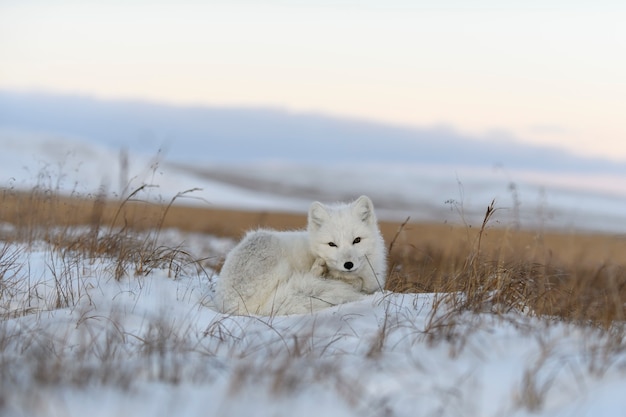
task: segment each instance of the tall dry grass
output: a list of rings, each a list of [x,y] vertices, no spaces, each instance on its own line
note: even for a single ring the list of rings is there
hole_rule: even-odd
[[[387,289],[396,292],[416,292],[464,294],[463,309],[480,310],[488,303],[504,312],[511,309],[576,322],[585,322],[605,326],[625,319],[626,287],[626,238],[620,235],[580,234],[516,230],[493,227],[490,222],[497,208],[493,201],[487,207],[483,222],[479,227],[385,222],[381,222],[381,228],[390,249]],[[111,201],[100,195],[82,197],[61,195],[47,189],[37,187],[27,193],[4,189],[0,191],[0,221],[12,226],[0,229],[0,237],[5,241],[33,242],[40,239],[67,253],[81,252],[86,256],[109,256],[117,259],[115,276],[119,278],[127,273],[146,274],[156,266],[168,265],[172,273],[198,263],[184,249],[159,245],[159,235],[165,227],[238,238],[249,228],[267,226],[282,229],[304,227],[304,216],[279,213],[261,213],[230,211],[175,204],[193,190],[183,192],[161,205],[141,200],[139,196],[144,189],[140,187],[121,200]],[[0,261],[10,265],[10,254],[3,254]],[[219,260],[215,259],[211,266],[219,269]]]

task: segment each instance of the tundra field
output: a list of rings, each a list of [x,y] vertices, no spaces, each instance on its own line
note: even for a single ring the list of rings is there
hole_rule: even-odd
[[[99,196],[63,196],[44,190],[25,192],[0,189],[0,416],[218,415],[405,416],[421,415],[488,416],[517,415],[623,415],[626,405],[626,239],[623,235],[522,230],[491,223],[496,207],[486,202],[483,224],[464,225],[380,222],[389,252],[389,272],[385,292],[310,315],[281,317],[227,316],[212,310],[212,290],[225,254],[249,228],[298,229],[306,226],[305,214],[243,211],[183,205],[176,197],[162,205],[141,201],[139,189],[123,200],[108,200]]]

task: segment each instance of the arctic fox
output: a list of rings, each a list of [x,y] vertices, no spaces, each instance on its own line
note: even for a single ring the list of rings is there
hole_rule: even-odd
[[[216,286],[216,307],[223,312],[234,314],[280,315],[313,312],[327,307],[360,299],[364,295],[383,289],[386,276],[386,248],[378,226],[372,202],[368,196],[362,196],[350,204],[340,204],[328,206],[315,201],[309,208],[307,230],[295,231],[279,231],[263,229],[248,232],[239,244],[227,255]]]

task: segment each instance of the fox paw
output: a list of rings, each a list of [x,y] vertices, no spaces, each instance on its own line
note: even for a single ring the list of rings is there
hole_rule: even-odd
[[[326,264],[324,260],[320,258],[317,258],[313,264],[311,268],[311,273],[317,276],[322,277],[328,274],[328,269]]]

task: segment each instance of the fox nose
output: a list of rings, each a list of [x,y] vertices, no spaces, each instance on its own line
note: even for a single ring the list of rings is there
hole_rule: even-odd
[[[351,262],[345,262],[344,264],[344,268],[347,270],[351,270],[353,268],[354,264]]]

